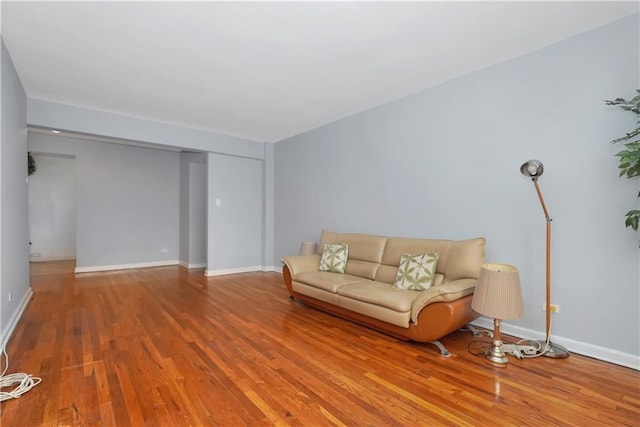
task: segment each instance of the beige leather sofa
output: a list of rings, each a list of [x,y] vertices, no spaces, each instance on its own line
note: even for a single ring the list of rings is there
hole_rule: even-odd
[[[362,234],[339,234],[323,229],[317,255],[283,257],[283,278],[292,299],[296,298],[311,306],[376,329],[400,339],[435,343],[444,355],[449,355],[445,347],[437,340],[467,324],[479,316],[471,308],[471,300],[480,269],[485,257],[485,238],[458,241],[429,239],[397,238]],[[434,252],[439,254],[433,286],[423,291],[399,289],[393,286],[402,254],[421,254]],[[318,271],[324,244],[348,243],[348,258],[345,274]]]

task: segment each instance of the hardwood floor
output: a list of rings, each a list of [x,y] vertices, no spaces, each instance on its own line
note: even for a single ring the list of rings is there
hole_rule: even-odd
[[[442,340],[453,354],[449,359],[441,356],[434,346],[402,342],[289,300],[279,273],[256,273],[211,277],[178,266],[73,275],[71,266],[37,264],[32,271],[33,297],[9,343],[10,372],[26,372],[41,377],[43,382],[20,398],[2,402],[1,426],[75,425],[79,426],[288,425],[299,426],[470,425],[517,425],[640,426],[640,372],[576,355],[563,359],[518,360],[512,357],[506,369],[492,367],[467,351],[468,343],[478,339],[459,331]]]

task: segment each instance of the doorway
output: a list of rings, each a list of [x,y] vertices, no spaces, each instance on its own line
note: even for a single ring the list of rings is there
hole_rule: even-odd
[[[40,153],[32,153],[36,168],[35,173],[29,176],[28,189],[30,240],[30,262],[73,260],[76,258],[76,161],[74,156]]]

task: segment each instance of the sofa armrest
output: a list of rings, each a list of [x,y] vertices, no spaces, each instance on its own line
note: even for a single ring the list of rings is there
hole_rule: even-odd
[[[301,273],[317,271],[319,267],[321,256],[314,254],[315,255],[294,256],[290,256],[282,258],[281,261],[288,267],[290,272],[292,276],[294,276]]]
[[[411,314],[411,321],[417,325],[419,315],[421,310],[429,304],[437,302],[446,302],[453,301],[473,293],[478,279],[460,279],[453,281],[444,283],[440,285],[434,286],[422,291],[413,303]]]

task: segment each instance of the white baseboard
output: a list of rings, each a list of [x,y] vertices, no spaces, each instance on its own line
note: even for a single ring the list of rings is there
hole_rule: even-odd
[[[223,275],[236,274],[250,272],[255,272],[259,271],[264,272],[281,272],[281,268],[280,270],[273,266],[250,266],[248,267],[244,267],[228,269],[209,270],[205,270],[205,276],[216,276]]]
[[[6,349],[6,345],[13,333],[23,313],[26,308],[29,301],[33,295],[33,290],[29,287],[27,292],[24,296],[10,320],[5,330],[2,331],[2,335],[0,338],[0,349]]]
[[[31,256],[30,258],[30,262],[39,262],[60,261],[64,261],[73,260],[77,258],[75,256],[59,257],[37,257]]]
[[[263,271],[263,266],[251,266],[247,267],[243,267],[227,269],[222,269],[212,270],[206,269],[204,274],[207,276],[216,276],[223,275],[236,274],[250,272]]]
[[[282,267],[272,266],[265,266],[262,271],[269,272],[282,273]]]
[[[207,264],[205,263],[187,263],[183,261],[179,261],[179,265],[185,268],[190,269],[206,268]]]
[[[574,340],[553,335],[551,335],[551,341],[565,347],[572,352],[604,361],[631,368],[636,370],[640,370],[640,356],[638,356],[607,348]],[[507,334],[522,338],[538,340],[543,340],[546,338],[544,333],[501,322],[501,331]],[[493,330],[493,320],[485,317],[480,317],[471,324],[491,330]]]
[[[105,271],[128,269],[144,268],[153,267],[165,266],[178,265],[180,261],[176,260],[168,260],[166,261],[146,262],[142,263],[138,263],[115,265],[94,266],[88,267],[76,267],[74,271],[76,273],[96,272]]]
[[[116,270],[142,268],[165,266],[179,265],[188,269],[206,268],[207,267],[206,263],[188,263],[176,260],[170,260],[164,261],[126,264],[83,267],[76,267],[74,271],[76,273],[81,273],[107,271]],[[282,267],[270,266],[251,266],[249,267],[244,267],[228,269],[210,270],[205,270],[205,276],[214,276],[258,271],[282,273]]]

